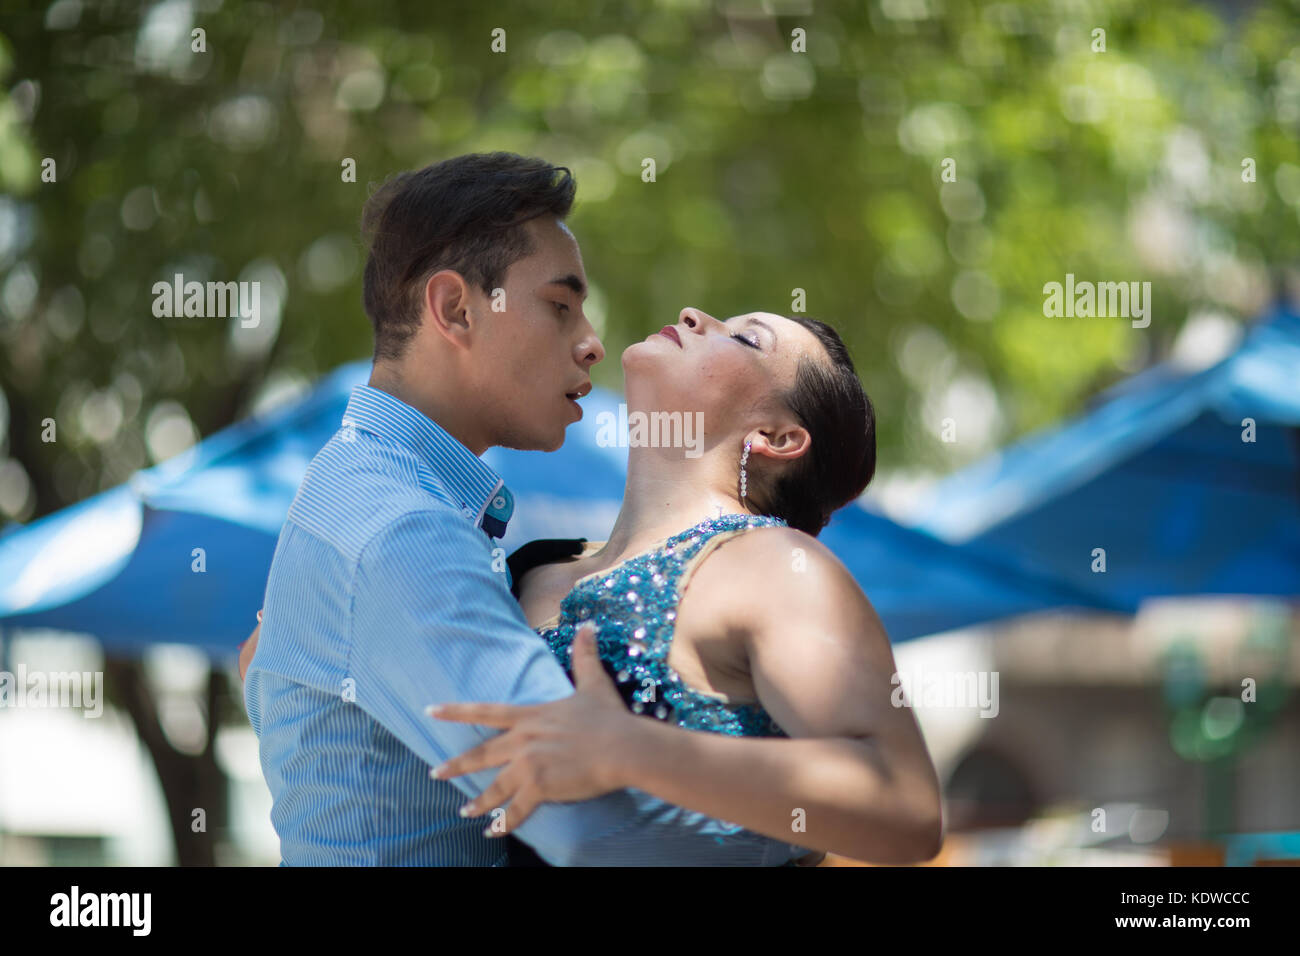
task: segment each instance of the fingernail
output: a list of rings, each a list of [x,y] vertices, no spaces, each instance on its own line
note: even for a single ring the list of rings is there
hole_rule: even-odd
[[[257,613],[257,620],[260,624],[263,618],[263,611],[259,610]]]
[[[446,764],[441,764],[430,769],[430,777],[436,779],[440,779]]]
[[[427,715],[433,717],[438,715],[441,711],[440,705],[429,705],[425,711]]]
[[[459,815],[464,818],[470,816],[474,809],[473,803],[471,802],[461,807],[459,811]]]
[[[484,836],[488,838],[495,838],[504,834],[496,832],[490,824],[484,831]]]

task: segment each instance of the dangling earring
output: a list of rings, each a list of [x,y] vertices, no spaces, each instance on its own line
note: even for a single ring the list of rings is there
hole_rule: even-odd
[[[747,494],[747,473],[746,468],[748,459],[750,452],[751,442],[746,440],[740,462],[740,500],[743,505]]]

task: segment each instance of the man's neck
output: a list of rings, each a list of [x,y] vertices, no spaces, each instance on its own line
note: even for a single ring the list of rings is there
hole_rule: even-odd
[[[474,410],[464,402],[458,402],[425,388],[417,388],[408,376],[389,365],[375,362],[368,384],[371,387],[384,391],[420,412],[436,423],[475,455],[480,457],[491,445],[483,436],[482,428],[465,414]],[[444,382],[450,379],[437,375],[429,375],[429,379]]]

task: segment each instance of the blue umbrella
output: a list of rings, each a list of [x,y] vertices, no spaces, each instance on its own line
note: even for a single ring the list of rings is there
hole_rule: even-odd
[[[367,380],[368,361],[340,367],[300,401],[218,432],[175,459],[139,473],[129,482],[0,537],[0,622],[11,627],[46,627],[94,634],[113,650],[138,650],[158,642],[193,644],[217,655],[228,654],[251,629],[262,600],[276,539],[310,460],[339,427],[352,386]],[[874,603],[893,639],[899,640],[1047,607],[1096,603],[1052,582],[987,561],[854,506],[840,510],[823,538],[849,568]],[[549,537],[603,538],[613,524],[623,492],[627,450],[600,439],[603,420],[618,420],[619,395],[598,388],[584,400],[584,422],[571,428],[561,451],[546,453],[492,449],[484,456],[515,494],[516,508],[502,546],[506,552],[531,539]]]
[[[229,654],[254,626],[279,532],[310,460],[338,429],[353,385],[366,382],[371,363],[364,361],[340,367],[304,397],[263,417],[255,417],[220,431],[176,458],[139,473],[128,483],[21,527],[11,528],[0,540],[0,623],[11,628],[51,628],[94,634],[113,650],[135,651],[159,642],[191,644],[218,655]],[[502,546],[533,537],[599,535],[611,525],[624,485],[618,449],[604,449],[580,438],[556,456],[494,449],[487,457],[515,494],[517,515]],[[583,401],[587,415],[617,406],[617,395],[597,389]]]
[[[1300,589],[1300,317],[1282,310],[1251,327],[1234,353],[1207,369],[1192,373],[1165,362],[1103,393],[1099,406],[1077,420],[1036,435],[939,483],[920,527],[951,542],[966,544],[978,553],[1065,583],[1100,602],[1132,611],[1147,597],[1207,594],[1296,596]]]
[[[838,511],[820,537],[853,574],[879,615],[893,643],[1043,610],[1122,611],[1096,596],[1078,591],[1065,584],[963,547],[953,545],[918,530],[906,527],[855,504]]]

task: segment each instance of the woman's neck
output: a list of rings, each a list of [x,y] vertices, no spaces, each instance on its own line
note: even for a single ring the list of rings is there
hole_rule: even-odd
[[[600,552],[601,557],[615,562],[636,554],[704,519],[727,513],[743,513],[747,510],[738,499],[738,461],[731,463],[731,474],[725,464],[707,452],[694,460],[684,456],[681,449],[637,447],[630,449],[623,503],[608,540]]]

